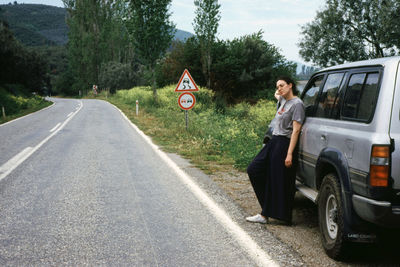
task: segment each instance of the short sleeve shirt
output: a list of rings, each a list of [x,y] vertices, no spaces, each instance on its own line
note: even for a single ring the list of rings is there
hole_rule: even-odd
[[[304,106],[302,100],[297,97],[295,97],[287,101],[281,96],[280,100],[280,106],[276,113],[275,118],[273,134],[274,135],[284,136],[290,138],[293,131],[293,121],[296,121],[303,125],[305,118]]]

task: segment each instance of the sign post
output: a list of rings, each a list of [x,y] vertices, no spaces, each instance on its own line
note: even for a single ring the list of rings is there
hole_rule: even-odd
[[[93,91],[96,96],[98,92],[97,91],[98,88],[97,85],[93,85]]]
[[[188,130],[188,110],[192,109],[194,107],[196,100],[195,96],[191,93],[189,92],[185,92],[180,95],[178,99],[178,105],[179,105],[181,109],[185,110],[185,120],[186,130]]]
[[[189,120],[188,115],[188,110],[185,110],[185,128],[187,132],[188,128],[188,122],[189,124],[188,118]]]
[[[199,90],[196,84],[187,69],[185,69],[180,79],[176,88],[175,87],[175,92],[180,92],[181,94],[178,98],[178,104],[185,112],[185,122],[186,130],[188,130],[189,119],[188,110],[192,109],[194,106],[196,102],[196,98],[195,97],[191,92],[197,91]]]

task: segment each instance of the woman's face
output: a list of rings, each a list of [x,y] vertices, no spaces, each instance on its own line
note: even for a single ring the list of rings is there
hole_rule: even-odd
[[[289,95],[291,91],[292,93],[292,84],[290,83],[286,83],[286,81],[282,80],[278,80],[276,84],[276,87],[278,91],[279,95],[280,95],[285,98]]]

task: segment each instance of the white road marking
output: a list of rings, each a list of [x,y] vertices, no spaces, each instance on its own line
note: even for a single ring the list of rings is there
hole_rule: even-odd
[[[255,262],[259,266],[279,266],[279,264],[272,259],[265,251],[261,249],[255,241],[237,224],[232,219],[213,199],[209,197],[207,193],[198,186],[189,175],[184,172],[177,164],[168,157],[166,153],[160,150],[159,147],[152,143],[151,139],[142,132],[137,126],[133,124],[121,110],[114,106],[116,108],[120,111],[123,116],[137,132],[152,148],[160,157],[166,163],[175,171],[180,179],[205,207],[207,207],[214,216],[220,223],[239,243]]]
[[[33,148],[31,147],[27,147],[4,164],[0,167],[0,180],[1,180],[5,177],[20,164],[28,157],[29,157],[30,153],[31,152]]]
[[[55,127],[50,130],[50,132],[52,132],[56,130],[58,126],[59,127],[61,124],[62,123],[58,123]]]
[[[73,114],[75,113],[73,112],[70,113],[66,116],[69,117]]]
[[[1,166],[0,167],[0,181],[3,179],[22,163],[28,158],[44,144],[48,141],[62,129],[66,126],[69,121],[81,110],[79,109],[63,122],[60,127],[48,136],[37,145],[34,147],[28,147],[26,148],[18,154]],[[81,109],[83,105],[81,100]]]

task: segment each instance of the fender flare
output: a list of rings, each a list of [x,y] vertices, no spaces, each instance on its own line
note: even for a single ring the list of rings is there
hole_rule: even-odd
[[[320,177],[322,180],[323,166],[326,164],[328,164],[334,168],[339,180],[341,187],[341,191],[344,210],[344,219],[346,228],[350,227],[353,225],[357,224],[356,214],[353,210],[352,197],[353,192],[352,190],[352,186],[349,174],[349,170],[347,158],[345,156],[341,151],[334,148],[328,148],[323,149],[320,154],[316,164],[316,177]],[[351,231],[349,228],[347,231]]]
[[[321,166],[325,163],[327,163],[334,167],[340,181],[342,193],[347,192],[352,192],[351,182],[349,175],[349,169],[347,159],[341,151],[334,148],[328,148],[325,148],[321,151],[316,164],[316,174],[318,178],[322,171]]]

